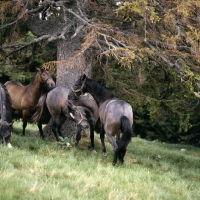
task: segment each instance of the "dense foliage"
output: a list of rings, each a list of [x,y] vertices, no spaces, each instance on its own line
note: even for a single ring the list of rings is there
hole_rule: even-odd
[[[195,0],[176,0],[172,1],[164,0],[113,1],[108,2],[104,0],[96,1],[83,1],[81,7],[78,1],[72,0],[66,3],[65,11],[75,16],[80,20],[79,11],[83,11],[81,20],[84,24],[83,39],[82,48],[76,51],[77,53],[84,52],[87,48],[92,48],[96,50],[93,71],[93,78],[105,80],[107,88],[118,97],[130,102],[133,108],[135,117],[134,134],[150,139],[156,139],[173,142],[188,141],[193,138],[193,142],[199,142],[199,102],[198,93],[199,87],[200,55],[200,48],[199,44],[200,38],[200,20],[199,16],[200,10],[200,2]],[[45,20],[50,21],[58,16],[57,10],[49,10],[48,6],[51,5],[50,9],[57,8],[63,1],[41,1],[44,7],[38,7],[38,1],[31,1],[21,0],[13,4],[13,1],[2,1],[0,14],[1,18],[0,34],[1,38],[0,57],[1,62],[0,75],[8,78],[22,81],[29,78],[29,72],[33,71],[35,66],[41,65],[46,62],[56,60],[56,39],[63,37],[63,33],[54,35],[35,36],[28,30],[27,19],[35,14],[36,10],[44,15],[48,14]],[[69,31],[75,31],[74,37],[83,27],[82,25]],[[75,14],[71,8],[76,2],[78,10]]]

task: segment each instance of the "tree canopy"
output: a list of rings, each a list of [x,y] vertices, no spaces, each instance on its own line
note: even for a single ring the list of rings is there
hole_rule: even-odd
[[[1,65],[0,74],[15,78],[14,71],[22,71],[24,76],[36,65],[42,65],[48,62],[48,66],[55,66],[57,41],[69,39],[65,36],[70,35],[71,41],[81,33],[81,48],[76,50],[75,55],[84,54],[85,57],[94,57],[93,77],[106,80],[106,87],[117,96],[131,103],[134,111],[135,119],[134,130],[136,134],[149,139],[157,139],[177,142],[181,139],[186,140],[188,136],[195,135],[199,130],[198,116],[199,106],[199,100],[198,93],[199,89],[200,53],[200,2],[193,0],[143,0],[127,1],[87,0],[83,1],[69,0],[65,1],[59,0],[14,0],[12,1],[1,1],[0,19],[0,31],[1,38],[0,55]],[[92,48],[92,55],[86,52]]]

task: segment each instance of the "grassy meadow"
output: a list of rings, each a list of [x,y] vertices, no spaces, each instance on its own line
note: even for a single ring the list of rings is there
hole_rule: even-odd
[[[108,153],[107,157],[102,157],[99,135],[95,135],[96,152],[89,150],[88,146],[90,142],[88,137],[83,138],[80,143],[78,148],[70,148],[61,146],[55,141],[50,140],[43,141],[37,136],[32,136],[28,133],[24,138],[17,133],[22,132],[21,123],[14,122],[14,133],[11,138],[12,150],[0,144],[0,199],[3,200],[30,200],[44,200],[114,200],[200,200],[200,148],[185,145],[175,144],[168,144],[155,141],[151,142],[138,138],[133,138],[129,145],[124,164],[117,163],[115,167],[112,166],[113,153],[110,144],[106,143]],[[36,125],[28,125],[27,132],[37,130]]]

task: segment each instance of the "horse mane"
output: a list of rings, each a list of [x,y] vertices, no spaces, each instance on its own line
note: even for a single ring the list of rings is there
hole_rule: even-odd
[[[97,97],[98,97],[101,102],[103,102],[109,99],[115,98],[114,97],[114,95],[112,94],[99,83],[98,82],[87,77],[86,82],[87,85],[91,88],[92,88],[92,89]]]
[[[28,85],[31,85],[29,84],[33,83],[33,81],[34,81],[37,74],[37,70],[35,74],[33,77],[32,77]]]

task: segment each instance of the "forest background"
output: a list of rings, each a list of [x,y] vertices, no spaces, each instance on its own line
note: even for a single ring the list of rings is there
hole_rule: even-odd
[[[171,142],[181,142],[199,145],[200,136],[199,109],[200,111],[199,98],[200,76],[200,2],[195,0],[166,0],[108,1],[104,0],[96,1],[91,0],[85,1],[79,1],[71,0],[67,1],[49,0],[40,1],[35,0],[0,1],[0,82],[4,83],[8,80],[17,80],[25,84],[29,83],[35,72],[35,67],[43,67],[51,70],[58,85],[71,86],[82,71],[94,79],[103,81],[107,89],[116,96],[128,102],[132,105],[134,113],[134,135],[151,140],[157,140]],[[67,79],[72,74],[73,79],[69,83]]]

